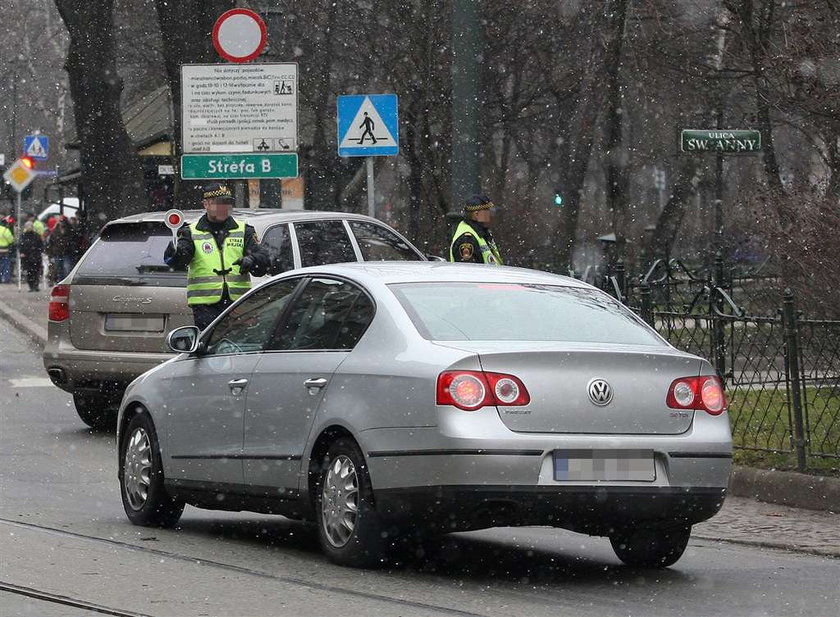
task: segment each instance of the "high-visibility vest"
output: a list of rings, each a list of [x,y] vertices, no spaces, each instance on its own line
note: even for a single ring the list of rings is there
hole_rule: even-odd
[[[232,264],[244,256],[245,223],[237,221],[237,227],[229,233],[220,251],[213,235],[208,231],[198,230],[195,222],[189,225],[194,245],[194,256],[189,266],[187,288],[188,305],[214,304],[221,301],[225,284],[231,299],[235,300],[251,288],[250,275],[241,273],[238,265]],[[219,274],[227,270],[227,274]]]
[[[0,225],[0,252],[4,254],[8,252],[9,247],[14,243],[14,236],[11,230],[4,225]]]
[[[494,265],[504,265],[497,248],[495,242],[488,242],[474,231],[474,230],[466,221],[461,221],[456,229],[451,242],[450,249],[449,261],[454,263],[454,246],[455,240],[464,234],[472,235],[476,240],[479,246],[483,263]]]
[[[46,228],[43,222],[36,218],[33,223],[33,229],[42,239],[46,232]]]

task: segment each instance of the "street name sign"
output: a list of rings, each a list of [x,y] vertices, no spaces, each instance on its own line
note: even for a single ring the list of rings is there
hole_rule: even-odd
[[[35,179],[37,175],[36,171],[24,165],[19,158],[4,172],[3,177],[12,187],[16,191],[20,193]]]
[[[46,135],[36,134],[30,135],[24,137],[24,155],[34,159],[43,161],[48,159],[49,145],[49,139]]]
[[[290,178],[298,176],[298,155],[294,153],[240,154],[186,154],[181,157],[181,178],[188,180],[217,179],[252,179],[275,178]]]
[[[758,130],[724,130],[715,129],[707,130],[685,129],[681,131],[680,143],[682,152],[708,152],[726,154],[747,154],[760,152],[762,147],[761,134]]]
[[[398,96],[394,94],[371,94],[367,95],[338,95],[337,100],[337,120],[338,152],[339,156],[390,156],[399,154]]]
[[[298,149],[297,131],[298,69],[297,63],[259,63],[246,65],[216,64],[186,64],[181,66],[182,84],[182,150],[183,154],[206,153],[294,152]]]

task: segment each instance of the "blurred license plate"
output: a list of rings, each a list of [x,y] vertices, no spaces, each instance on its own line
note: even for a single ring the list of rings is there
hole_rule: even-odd
[[[654,456],[652,450],[568,450],[554,452],[554,475],[556,481],[644,481],[651,482],[655,480]]]
[[[122,313],[120,314],[106,314],[105,319],[105,330],[110,332],[114,331],[133,332],[164,332],[164,315],[160,314],[138,314]]]

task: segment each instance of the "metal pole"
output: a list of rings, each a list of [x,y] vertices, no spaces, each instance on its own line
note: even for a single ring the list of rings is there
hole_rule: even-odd
[[[368,216],[375,217],[375,206],[374,183],[374,164],[373,157],[369,156],[366,159],[367,181]]]
[[[17,243],[16,252],[16,260],[18,279],[18,291],[21,291],[22,274],[21,270],[20,239],[20,233],[21,225],[20,227],[21,207],[21,191],[18,191],[17,194],[15,220],[15,242]]]
[[[723,239],[722,235],[723,227],[722,202],[723,194],[723,155],[717,152],[716,157],[715,182],[716,182],[714,208],[714,251],[718,256],[722,255],[723,247]],[[723,130],[723,115],[721,95],[719,93],[717,116],[717,129]]]
[[[455,211],[466,197],[479,191],[480,183],[479,136],[480,90],[478,57],[481,51],[480,1],[474,0],[454,0],[452,18],[452,47],[453,51],[452,68],[452,157],[451,168],[452,180],[451,209],[450,216],[455,217],[461,213]]]
[[[791,439],[791,444],[795,451],[797,462],[797,471],[805,472],[807,467],[806,450],[806,442],[802,404],[802,394],[800,380],[800,374],[798,340],[798,322],[792,293],[789,289],[785,291],[783,306],[783,317],[785,340],[785,357],[789,384],[793,425]]]

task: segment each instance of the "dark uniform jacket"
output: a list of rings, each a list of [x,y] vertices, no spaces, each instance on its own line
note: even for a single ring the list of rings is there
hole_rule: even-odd
[[[187,268],[193,259],[195,247],[189,225],[185,224],[178,230],[177,248],[170,243],[164,254],[164,260],[166,264],[175,269],[182,270]],[[251,225],[245,225],[243,257],[248,256],[252,258],[254,262],[249,273],[256,276],[263,276],[267,272],[270,262],[268,250],[257,242],[255,230]],[[210,222],[205,213],[196,224],[197,229],[208,232],[212,234],[220,251],[228,234],[238,226],[236,222],[231,216],[222,222]]]
[[[475,238],[469,234],[461,234],[452,242],[452,257],[454,262],[483,263],[483,260],[480,247]],[[475,233],[489,243],[494,243],[491,231],[488,227],[481,223],[465,217],[463,221],[473,229]]]

